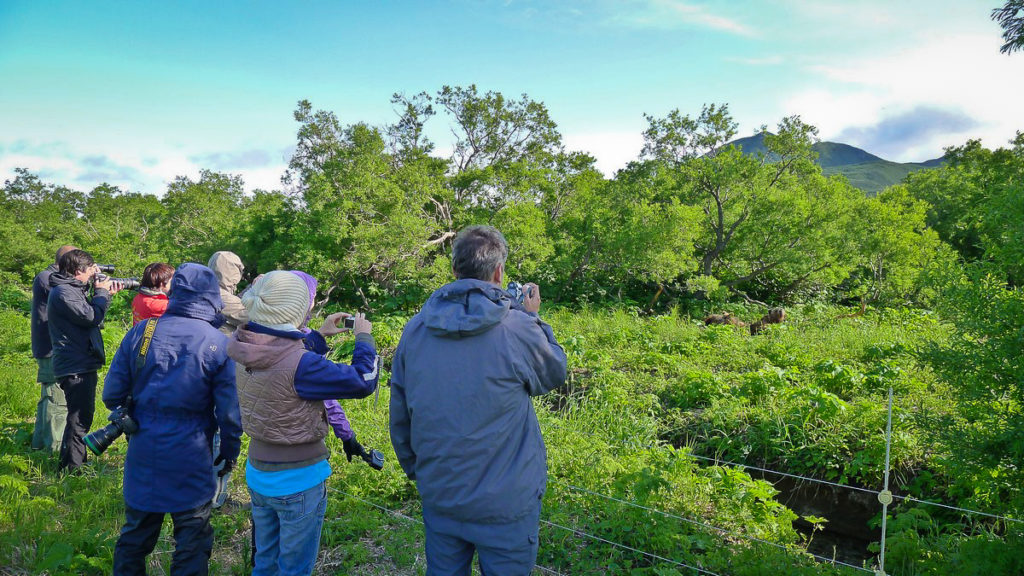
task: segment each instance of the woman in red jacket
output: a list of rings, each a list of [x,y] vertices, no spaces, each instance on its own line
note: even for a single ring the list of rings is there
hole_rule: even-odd
[[[132,301],[133,325],[149,318],[159,317],[164,314],[168,305],[168,298],[167,294],[175,269],[166,263],[152,263],[146,267],[141,282],[139,292]]]

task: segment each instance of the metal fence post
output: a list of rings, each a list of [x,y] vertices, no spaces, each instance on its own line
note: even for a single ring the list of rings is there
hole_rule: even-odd
[[[883,490],[878,495],[878,499],[882,506],[882,514],[880,549],[879,558],[879,565],[876,571],[876,576],[886,576],[885,567],[886,534],[888,505],[893,501],[892,493],[889,489],[890,465],[891,441],[892,415],[893,390],[890,386],[888,393],[888,402],[886,436],[885,435],[886,446]]]

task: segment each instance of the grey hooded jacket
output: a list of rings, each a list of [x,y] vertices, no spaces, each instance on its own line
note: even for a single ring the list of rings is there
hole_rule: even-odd
[[[509,523],[534,510],[546,487],[546,450],[530,397],[549,392],[566,382],[567,357],[547,324],[512,302],[501,288],[479,280],[461,279],[438,289],[405,328],[392,364],[390,416],[391,439],[400,463],[409,478],[416,481],[424,506],[439,514],[460,520],[487,523]]]
[[[230,335],[240,326],[245,325],[248,321],[248,313],[241,301],[240,297],[235,294],[238,284],[242,278],[244,266],[240,258],[231,251],[219,251],[211,255],[207,265],[215,274],[219,282],[220,293],[223,304],[222,314],[226,321],[219,329],[224,333]]]

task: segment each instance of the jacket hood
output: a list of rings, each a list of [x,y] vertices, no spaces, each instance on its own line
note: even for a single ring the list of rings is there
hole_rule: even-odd
[[[220,311],[223,307],[217,277],[211,269],[200,264],[192,263],[184,263],[174,273],[171,284],[168,305],[165,315],[188,317],[205,321],[218,328],[225,321]]]
[[[254,325],[250,323],[237,329],[229,340],[227,353],[232,359],[246,367],[259,370],[268,368],[281,361],[283,357],[294,352],[297,347],[305,349],[301,339],[302,334],[294,331],[295,338],[288,335],[279,335],[280,331],[268,330],[253,331]]]
[[[238,284],[241,280],[244,269],[241,259],[234,253],[229,251],[218,251],[211,256],[208,263],[208,267],[213,270],[219,282],[219,286],[231,293],[234,293]]]
[[[512,301],[506,292],[499,287],[484,281],[473,279],[461,279],[444,286],[434,292],[425,304],[420,313],[424,325],[434,333],[445,337],[456,338],[478,334],[488,330],[502,321],[508,314],[512,306]]]
[[[87,285],[74,277],[65,275],[58,272],[54,272],[49,277],[49,283],[51,287],[61,285],[71,285],[79,287],[86,287]]]

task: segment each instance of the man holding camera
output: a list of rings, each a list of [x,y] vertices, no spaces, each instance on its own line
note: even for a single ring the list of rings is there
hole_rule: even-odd
[[[95,408],[95,395],[97,383],[97,371],[105,364],[105,352],[100,330],[112,295],[118,291],[118,286],[108,279],[100,280],[96,279],[99,269],[90,253],[76,249],[63,254],[58,261],[58,271],[49,276],[51,289],[47,299],[48,327],[52,349],[52,365],[57,384],[64,392],[67,406],[67,418],[61,445],[59,467],[60,471],[74,471],[86,461],[86,448],[81,439],[92,425]]]
[[[482,574],[529,575],[536,561],[541,503],[546,485],[546,452],[531,397],[551,391],[565,383],[567,360],[550,327],[538,317],[541,300],[537,285],[527,284],[521,305],[501,289],[508,246],[502,234],[492,227],[472,226],[461,231],[453,243],[452,266],[456,280],[435,291],[418,314],[406,325],[392,363],[390,416],[391,439],[402,468],[417,487],[422,499],[428,576],[469,575],[473,553],[477,551]]]
[[[218,330],[223,321],[217,276],[208,267],[188,262],[177,269],[172,279],[167,310],[161,317],[147,319],[128,332],[116,352],[104,382],[103,401],[110,410],[126,409],[137,427],[127,448],[123,487],[126,508],[124,525],[114,553],[114,574],[118,576],[146,575],[145,560],[156,544],[165,514],[171,514],[174,525],[175,550],[171,567],[171,574],[207,574],[214,534],[209,524],[211,505],[217,483],[213,474],[214,465],[223,463],[219,474],[231,472],[240,450],[242,426],[235,381],[235,363],[227,356],[228,338]],[[220,430],[219,455],[211,452],[213,436]]]
[[[50,276],[58,271],[58,262],[64,254],[77,248],[67,245],[59,248],[55,257],[55,262],[35,276],[32,287],[31,334],[31,351],[38,364],[37,381],[41,388],[41,395],[37,406],[36,419],[31,444],[32,448],[37,450],[46,449],[59,453],[67,416],[67,408],[64,393],[57,385],[52,366],[52,346],[49,333],[47,303],[50,290]]]

